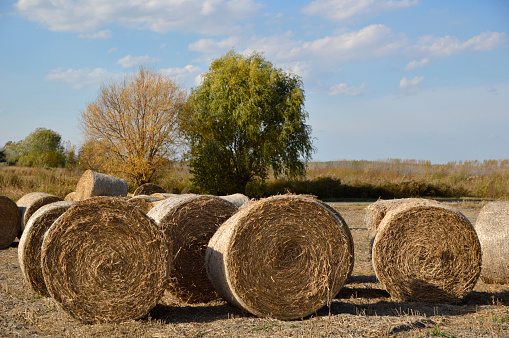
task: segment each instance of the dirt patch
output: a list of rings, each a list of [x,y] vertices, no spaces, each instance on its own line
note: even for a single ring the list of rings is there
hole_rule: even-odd
[[[404,303],[392,301],[388,294],[376,280],[370,261],[368,231],[363,225],[366,204],[335,204],[334,206],[345,219],[351,230],[355,244],[355,264],[352,276],[331,305],[302,320],[284,321],[256,317],[235,308],[222,301],[193,305],[169,304],[156,306],[147,318],[118,324],[83,324],[69,316],[50,298],[41,297],[32,292],[23,279],[17,256],[18,242],[14,242],[8,249],[0,250],[0,336],[33,336],[114,337],[123,336],[146,337],[241,337],[328,337],[332,336],[345,337],[427,337],[431,335],[449,337],[509,337],[509,285],[490,285],[479,281],[473,291],[458,304]],[[475,222],[482,204],[458,204],[451,205],[461,211],[471,222]]]

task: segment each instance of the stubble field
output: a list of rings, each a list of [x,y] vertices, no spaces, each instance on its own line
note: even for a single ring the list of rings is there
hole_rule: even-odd
[[[146,319],[115,324],[83,324],[75,320],[58,307],[52,299],[41,297],[31,291],[23,279],[17,256],[17,241],[5,250],[0,250],[0,335],[4,336],[135,337],[382,337],[386,336],[409,337],[509,337],[509,285],[490,285],[479,281],[473,291],[459,304],[408,303],[394,302],[377,281],[371,265],[367,230],[363,225],[366,204],[334,204],[335,208],[342,214],[351,230],[355,244],[355,265],[352,276],[330,306],[303,320],[283,321],[267,318],[257,318],[224,302],[216,302],[196,305],[174,304],[160,304],[151,311]],[[474,224],[483,203],[468,202],[451,204]]]

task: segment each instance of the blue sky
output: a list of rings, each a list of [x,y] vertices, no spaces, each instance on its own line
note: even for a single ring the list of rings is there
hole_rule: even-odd
[[[260,51],[277,66],[302,77],[306,94],[306,105],[316,150],[312,160],[374,160],[390,158],[429,160],[433,163],[466,160],[509,159],[509,0],[428,1],[424,0],[317,0],[313,1],[219,0],[0,0],[0,148],[8,141],[20,141],[38,127],[54,130],[65,140],[79,146],[82,140],[78,124],[79,112],[96,98],[101,84],[131,71],[135,65],[143,64],[175,77],[187,90],[198,85],[200,74],[207,71],[211,61],[233,48],[238,52]]]

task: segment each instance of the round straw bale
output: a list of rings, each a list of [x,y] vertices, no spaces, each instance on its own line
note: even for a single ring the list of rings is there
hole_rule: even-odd
[[[136,188],[133,194],[133,196],[142,195],[150,195],[156,193],[166,193],[165,189],[155,184],[151,183],[145,183]]]
[[[73,201],[77,200],[76,192],[72,191],[74,192],[71,192],[64,197],[64,200],[67,201]]]
[[[159,201],[156,197],[145,195],[136,195],[128,200],[128,202],[136,206],[141,210],[146,213],[156,204],[154,203]]]
[[[218,293],[230,303],[255,315],[262,317],[268,316],[288,320],[306,317],[330,302],[342,287],[350,274],[353,261],[353,248],[346,223],[329,207],[314,198],[289,195],[271,197],[254,202],[241,209],[221,226],[210,241],[207,249],[206,260],[207,273]]]
[[[207,276],[205,265],[205,255],[208,242],[220,225],[235,213],[238,209],[234,204],[215,196],[203,195],[194,195],[188,194],[166,199],[157,203],[148,213],[164,231],[167,239],[173,243],[174,251],[173,271],[167,289],[168,296],[179,301],[187,303],[207,302],[219,298]]]
[[[18,257],[20,266],[25,279],[34,292],[44,296],[50,296],[47,290],[42,272],[41,261],[41,249],[44,235],[56,219],[66,211],[74,202],[68,201],[59,201],[44,205],[33,214],[26,226],[19,242],[18,251]]]
[[[82,200],[86,198],[97,196],[120,196],[124,197],[127,196],[128,189],[126,181],[122,179],[90,170],[86,170],[83,174],[77,184],[76,189],[76,200]]]
[[[481,267],[481,251],[480,244],[474,229],[468,219],[454,209],[444,206],[405,203],[388,212],[380,223],[372,248],[372,263],[377,278],[394,299],[402,301],[417,301],[439,303],[446,303],[458,301],[471,291],[479,278]]]
[[[154,193],[150,195],[150,196],[154,197],[161,201],[166,199],[176,197],[181,195],[176,194],[166,193]]]
[[[410,203],[422,205],[441,205],[438,201],[426,199],[414,198],[406,198],[402,199],[380,200],[369,205],[366,208],[364,223],[368,230],[368,235],[371,245],[378,230],[379,225],[381,221],[389,210],[396,208],[405,203]]]
[[[59,201],[62,201],[62,198],[49,194],[41,192],[33,192],[27,194],[23,196],[16,202],[21,212],[21,229],[18,238],[21,238],[21,235],[25,226],[28,222],[31,216],[41,207],[47,204]]]
[[[155,306],[162,295],[167,282],[168,250],[164,236],[153,220],[136,207],[121,198],[109,197],[94,197],[75,203],[54,222],[44,237],[41,254],[42,269],[48,292],[62,308],[75,318],[86,323],[117,322],[142,318]]]
[[[230,195],[222,196],[220,197],[234,204],[239,208],[250,201],[250,198],[243,194],[238,193]]]
[[[19,209],[16,203],[12,200],[6,196],[0,195],[0,249],[8,248],[15,239],[20,232],[21,228],[21,214]]]
[[[509,202],[492,202],[485,205],[481,210],[475,223],[475,227],[481,246],[483,259],[481,273],[481,279],[486,283],[494,283],[505,284],[509,283]]]

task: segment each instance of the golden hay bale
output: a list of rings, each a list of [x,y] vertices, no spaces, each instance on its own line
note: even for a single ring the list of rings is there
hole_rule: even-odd
[[[402,301],[417,301],[441,303],[455,302],[461,299],[472,290],[478,280],[481,268],[481,248],[475,231],[468,219],[459,212],[446,206],[428,205],[408,202],[404,203],[388,212],[380,223],[372,248],[372,263],[377,278],[393,298]]]
[[[21,212],[21,228],[17,238],[21,238],[21,235],[25,226],[28,222],[31,216],[41,207],[47,204],[59,201],[62,201],[62,198],[49,194],[41,192],[33,192],[27,194],[23,196],[16,202]]]
[[[74,203],[66,212],[55,221],[46,234],[42,245],[41,258],[43,275],[49,293],[61,307],[75,318],[87,323],[110,322],[120,322],[144,317],[155,306],[162,295],[167,282],[168,250],[164,236],[153,220],[137,208],[120,198],[110,197],[95,197]]]
[[[255,202],[241,209],[221,226],[210,241],[207,249],[206,260],[207,273],[218,293],[230,303],[260,317],[267,316],[285,320],[296,319],[306,317],[325,305],[329,304],[345,283],[350,273],[353,262],[353,247],[350,242],[349,229],[342,219],[325,204],[313,198],[293,195],[272,196]]]
[[[179,194],[165,193],[154,193],[149,196],[151,196],[157,198],[159,201],[164,200],[166,199],[175,197],[180,196]]]
[[[216,196],[202,195],[192,195],[188,194],[166,199],[157,203],[148,213],[165,233],[167,239],[173,243],[174,253],[173,265],[174,269],[170,274],[171,278],[167,288],[168,296],[179,301],[188,303],[207,302],[219,298],[207,276],[204,262],[208,242],[220,225],[239,209],[235,205]]]
[[[77,195],[75,191],[69,193],[64,197],[64,201],[73,201],[77,200]]]
[[[426,199],[414,198],[405,198],[403,199],[379,200],[367,206],[365,215],[364,224],[368,231],[368,235],[371,245],[375,237],[380,223],[388,211],[408,202],[421,205],[441,205],[438,201]]]
[[[166,193],[165,189],[155,184],[151,183],[145,183],[136,188],[133,194],[133,196],[144,195],[150,195],[156,193]]]
[[[144,195],[136,195],[128,200],[128,202],[136,206],[141,210],[146,213],[148,213],[148,211],[152,209],[156,202],[160,201],[156,198],[156,197]]]
[[[59,201],[44,205],[33,214],[26,226],[19,242],[18,251],[18,258],[21,269],[25,279],[34,292],[44,296],[50,296],[47,290],[42,271],[41,262],[41,249],[44,235],[56,219],[62,215],[74,202],[68,201]]]
[[[21,228],[21,214],[19,209],[16,203],[12,200],[6,196],[0,195],[0,249],[8,248],[15,239],[20,232]]]
[[[485,205],[481,210],[475,223],[475,227],[481,246],[483,259],[481,273],[481,279],[486,283],[496,283],[505,284],[509,283],[509,202],[492,202]]]
[[[250,202],[250,198],[243,194],[237,193],[232,195],[220,196],[220,197],[234,204],[239,208],[240,208],[245,204]]]
[[[120,196],[124,197],[127,196],[128,189],[126,181],[122,179],[90,170],[86,170],[83,174],[77,184],[75,200],[83,200],[86,198],[97,196]]]

